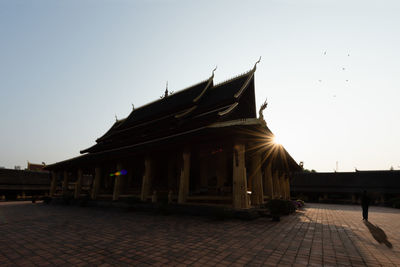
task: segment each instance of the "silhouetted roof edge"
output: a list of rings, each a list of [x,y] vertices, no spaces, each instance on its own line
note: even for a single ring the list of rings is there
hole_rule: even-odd
[[[151,140],[136,144],[120,147],[99,152],[85,154],[62,161],[58,162],[48,165],[46,165],[45,169],[50,170],[58,165],[90,156],[102,155],[107,153],[127,149],[137,147],[141,145],[156,142],[174,137],[180,136],[198,131],[209,128],[218,128],[234,126],[249,125],[259,125],[260,123],[258,119],[252,118],[247,119],[242,119],[230,121],[225,122],[215,123],[209,125],[183,132],[174,134],[172,135],[166,136]]]
[[[121,124],[122,126],[125,121],[129,121],[129,118],[134,115],[136,111],[151,105],[159,102],[163,100],[165,98],[159,98],[161,99],[157,99],[138,107],[131,111],[131,112],[127,117],[116,122],[123,121]],[[179,94],[197,86],[203,83],[207,82],[207,84],[205,90],[209,86],[214,76],[214,73],[212,76],[197,83],[196,83],[177,91],[175,91],[173,95]],[[110,133],[111,135],[112,130],[115,129],[121,125],[114,127],[114,123],[111,128],[103,135],[95,140],[98,142],[104,139],[109,136]],[[92,147],[89,147],[89,148],[82,150],[82,152],[88,150]]]

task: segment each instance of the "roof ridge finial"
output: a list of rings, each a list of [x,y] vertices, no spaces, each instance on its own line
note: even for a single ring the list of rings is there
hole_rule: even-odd
[[[254,65],[253,70],[254,72],[256,70],[256,66],[261,60],[261,55],[258,60]]]
[[[166,88],[164,94],[165,95],[160,96],[160,100],[161,99],[168,97],[170,95],[168,91],[168,80],[166,83]],[[171,93],[172,95],[172,92]]]
[[[166,88],[165,92],[164,97],[168,97],[168,80],[166,83]]]
[[[118,119],[116,114],[115,113],[115,119],[117,123],[118,121]]]

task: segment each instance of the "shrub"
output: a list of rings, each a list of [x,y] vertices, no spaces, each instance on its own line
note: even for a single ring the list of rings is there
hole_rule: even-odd
[[[299,199],[296,200],[296,202],[301,206],[299,207],[303,207],[305,204],[305,202],[303,200]]]
[[[299,201],[295,200],[297,201],[292,201],[292,202],[296,209],[300,208],[301,206],[302,208],[302,205]]]
[[[285,204],[285,208],[284,213],[285,215],[289,215],[291,213],[295,212],[296,208],[295,204],[292,201],[288,200],[284,200]]]
[[[286,210],[286,204],[284,200],[276,199],[272,199],[267,203],[267,207],[269,210],[272,216],[280,216],[284,214]]]

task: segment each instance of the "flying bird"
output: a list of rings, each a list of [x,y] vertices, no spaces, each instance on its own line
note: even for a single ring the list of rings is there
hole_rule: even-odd
[[[326,53],[328,52],[324,51],[324,55],[328,54]]]

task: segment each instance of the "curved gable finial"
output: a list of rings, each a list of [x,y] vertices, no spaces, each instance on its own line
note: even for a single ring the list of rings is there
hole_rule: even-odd
[[[259,120],[264,121],[263,112],[267,107],[268,103],[267,100],[267,98],[261,106],[260,105],[259,114]]]
[[[212,73],[212,77],[214,77],[214,73],[217,69],[217,64],[216,66],[213,70]]]
[[[204,95],[207,90],[211,85],[212,81],[213,83],[214,74],[217,69],[217,66],[213,69],[212,74],[208,80],[208,82],[206,86],[200,94],[195,98],[193,100],[194,103],[200,100],[203,95]]]
[[[259,62],[260,64],[261,59],[261,55],[258,60],[254,65],[253,69],[255,70],[256,68],[256,66]]]
[[[253,77],[256,70],[257,63],[258,64],[261,60],[261,55],[258,60],[254,65],[253,69],[250,71],[248,75],[249,75],[246,81],[240,89],[234,96],[236,98],[240,97],[242,93],[243,93],[250,81],[252,77]]]

